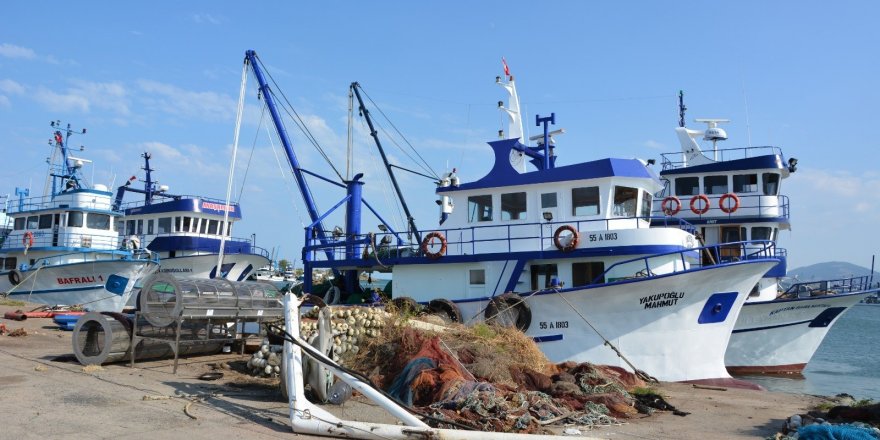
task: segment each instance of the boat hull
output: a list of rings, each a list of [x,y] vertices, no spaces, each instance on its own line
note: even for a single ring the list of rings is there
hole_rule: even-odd
[[[90,311],[101,311],[120,312],[131,298],[133,287],[139,280],[158,270],[158,264],[153,261],[122,259],[101,260],[37,267],[20,273],[21,283],[14,287],[10,280],[10,271],[0,272],[0,291],[5,292],[11,297],[30,302],[51,305],[81,305]]]
[[[878,291],[874,289],[850,293],[771,301],[747,302],[743,308],[732,334],[725,358],[728,371],[734,375],[755,374],[800,374],[806,366],[835,322],[847,311],[867,296]]]
[[[162,257],[160,272],[178,276],[200,278],[217,278],[217,271],[218,253],[185,256],[169,257]],[[226,274],[225,278],[234,281],[242,281],[259,268],[269,264],[269,259],[258,254],[224,254],[223,272]]]
[[[747,261],[686,271],[610,284],[524,296],[532,314],[531,326],[524,333],[534,338],[545,355],[553,362],[588,362],[618,366],[631,370],[636,368],[664,381],[694,381],[731,378],[724,366],[724,355],[730,335],[748,292],[757,281],[775,262],[761,261]],[[481,321],[488,300],[458,302],[465,318],[476,316],[475,321]],[[606,344],[606,339],[633,365],[631,366]]]

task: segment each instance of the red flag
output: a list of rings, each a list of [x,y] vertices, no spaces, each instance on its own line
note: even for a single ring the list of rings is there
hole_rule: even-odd
[[[56,142],[61,143],[62,143],[62,137],[60,133],[58,132],[55,133],[55,138]]]
[[[504,69],[504,71],[505,75],[510,76],[510,73],[509,68],[504,58],[502,56],[502,62]]]

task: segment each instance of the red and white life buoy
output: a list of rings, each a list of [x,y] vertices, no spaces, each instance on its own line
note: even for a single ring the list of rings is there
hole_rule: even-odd
[[[729,214],[735,212],[739,208],[740,204],[740,200],[738,196],[733,193],[725,193],[719,200],[719,208],[725,213]],[[730,199],[734,200],[733,201],[733,205],[729,205],[726,201]]]
[[[31,248],[34,244],[34,235],[31,231],[27,231],[24,235],[22,239],[22,243],[25,248]]]
[[[674,196],[669,196],[662,200],[661,209],[664,214],[668,216],[673,216],[681,211],[682,205],[680,199]]]
[[[421,244],[421,251],[430,259],[439,259],[446,251],[447,247],[447,243],[446,239],[442,233],[435,231],[426,235]],[[439,239],[440,243],[440,247],[438,251],[433,251],[428,247],[433,247],[434,243],[434,239]]]
[[[710,202],[707,196],[702,194],[700,194],[693,197],[690,202],[690,207],[692,211],[696,214],[701,215],[706,213],[710,208]],[[702,208],[697,208],[697,201],[702,201],[703,203]]]
[[[562,225],[555,231],[553,239],[554,240],[554,244],[560,251],[567,252],[574,250],[579,242],[579,233],[572,225]],[[563,236],[566,231],[570,234],[570,238],[566,241]]]

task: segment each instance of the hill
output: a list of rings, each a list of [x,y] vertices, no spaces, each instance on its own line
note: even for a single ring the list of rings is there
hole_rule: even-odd
[[[796,277],[799,281],[804,282],[813,280],[834,279],[849,278],[849,277],[870,275],[870,269],[846,262],[824,262],[789,270],[788,277]],[[874,281],[880,280],[880,272],[874,271]]]

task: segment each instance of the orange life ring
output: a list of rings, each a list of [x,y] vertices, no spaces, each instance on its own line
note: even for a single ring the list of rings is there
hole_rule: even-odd
[[[701,215],[706,213],[710,208],[710,204],[709,200],[707,196],[702,194],[700,194],[693,197],[690,202],[690,207],[692,211],[696,214]],[[699,200],[703,200],[703,208],[697,208],[695,203]]]
[[[732,193],[725,193],[719,200],[719,208],[725,213],[729,214],[735,212],[739,208],[740,204],[740,199],[736,194]],[[733,205],[728,207],[726,202],[728,198],[733,200]]]
[[[575,249],[579,241],[579,233],[572,225],[561,225],[555,232],[553,238],[555,247],[564,252],[568,252]],[[571,239],[567,243],[563,244],[562,239],[562,234],[566,231],[571,232]]]
[[[34,244],[34,235],[31,231],[27,231],[24,235],[22,241],[22,243],[25,248],[29,248],[33,246]]]
[[[444,235],[439,232],[435,231],[426,235],[421,244],[421,249],[424,254],[430,259],[437,259],[441,257],[446,251],[447,247],[447,241]],[[429,250],[429,246],[432,245],[435,238],[440,239],[440,248],[437,252],[432,252]]]
[[[664,214],[668,216],[672,216],[676,214],[681,210],[682,204],[679,198],[672,196],[668,196],[662,201],[661,205],[661,209]],[[667,205],[673,204],[674,208]]]

